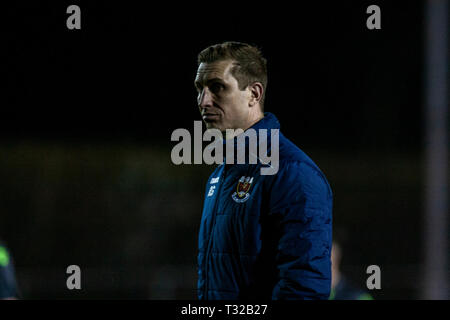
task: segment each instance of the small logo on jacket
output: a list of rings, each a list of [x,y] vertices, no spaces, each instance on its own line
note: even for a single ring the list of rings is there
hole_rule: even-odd
[[[211,186],[208,193],[207,197],[209,197],[213,196],[216,186]]]
[[[249,191],[250,188],[253,181],[253,177],[248,177],[242,176],[239,180],[239,181],[237,185],[237,191],[232,194],[232,196],[233,200],[239,203],[241,203],[247,201],[250,196]]]

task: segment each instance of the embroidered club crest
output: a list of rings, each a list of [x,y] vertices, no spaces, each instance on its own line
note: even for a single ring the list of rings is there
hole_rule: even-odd
[[[236,193],[235,191],[232,195],[233,200],[239,203],[241,203],[247,201],[250,196],[249,192],[251,185],[253,181],[253,177],[248,177],[242,176],[239,180],[237,186]]]

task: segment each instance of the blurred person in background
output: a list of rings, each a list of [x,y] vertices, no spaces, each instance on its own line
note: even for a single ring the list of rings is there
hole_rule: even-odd
[[[264,97],[267,80],[266,61],[257,47],[237,42],[226,42],[205,48],[198,56],[198,69],[195,84],[198,94],[198,107],[207,128],[219,129],[224,136],[223,145],[231,144],[234,150],[241,148],[246,152],[249,160],[249,145],[245,142],[240,144],[236,134],[227,136],[227,129],[256,130],[257,139],[266,139],[262,135],[268,134],[267,141],[268,153],[279,153],[279,162],[275,165],[278,170],[272,174],[262,175],[260,169],[268,165],[259,158],[256,164],[230,162],[226,151],[224,162],[217,167],[208,179],[199,234],[198,275],[198,298],[209,300],[233,300],[264,299],[281,300],[328,299],[331,287],[332,192],[327,180],[316,164],[308,156],[281,133],[271,150],[272,133],[281,127],[274,114],[264,111]],[[293,98],[293,105],[276,107],[299,108]]]
[[[342,230],[340,230],[339,233],[335,232],[333,234],[332,255],[331,253],[332,265],[332,285],[329,300],[373,300],[373,298],[370,294],[360,287],[356,285],[351,281],[348,278],[340,269],[343,251],[342,246],[344,242],[344,234]]]
[[[8,249],[4,243],[0,239],[0,299],[18,299],[19,295],[17,285],[15,273],[14,266],[11,256]]]

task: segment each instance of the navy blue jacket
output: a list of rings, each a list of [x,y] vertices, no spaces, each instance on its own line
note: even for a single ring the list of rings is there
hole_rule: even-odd
[[[280,133],[279,138],[279,171],[273,175],[261,175],[262,163],[252,164],[230,164],[226,161],[217,167],[207,182],[204,204],[199,233],[198,272],[198,298],[218,300],[281,299],[329,299],[331,284],[332,202],[332,192],[327,180],[315,163],[302,151]],[[254,125],[253,130],[268,129],[268,139],[270,143],[270,129],[280,129],[279,122],[273,114],[265,112],[265,117]],[[232,143],[237,144],[236,137]]]

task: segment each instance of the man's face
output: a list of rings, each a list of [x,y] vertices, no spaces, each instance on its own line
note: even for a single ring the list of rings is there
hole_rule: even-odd
[[[207,129],[212,128],[216,128],[223,132],[227,129],[236,129],[240,128],[245,130],[249,113],[249,102],[251,98],[251,93],[248,87],[244,90],[240,90],[237,81],[231,73],[233,63],[230,59],[211,63],[201,63],[198,68],[195,83],[198,93],[197,101],[202,118],[206,125]]]

